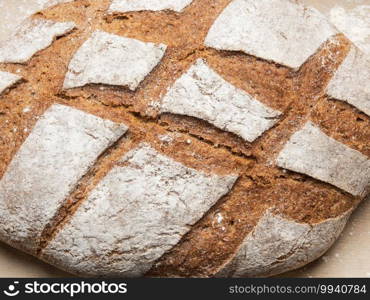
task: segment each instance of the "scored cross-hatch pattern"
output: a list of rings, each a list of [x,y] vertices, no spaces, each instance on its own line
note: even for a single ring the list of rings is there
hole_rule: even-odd
[[[181,212],[181,209],[173,211],[176,221],[175,225],[179,227],[175,229],[171,228],[172,232],[167,237],[171,239],[167,241],[161,239],[160,242],[154,242],[153,237],[162,235],[160,229],[147,232],[153,235],[146,241],[149,245],[142,245],[140,241],[134,240],[132,245],[127,243],[128,249],[116,249],[118,253],[122,252],[122,260],[132,261],[132,264],[125,265],[119,262],[110,269],[105,270],[103,266],[98,263],[92,264],[93,268],[95,267],[98,269],[88,269],[92,266],[83,262],[89,257],[88,252],[88,248],[92,246],[88,239],[80,230],[85,227],[94,231],[97,235],[106,236],[108,244],[114,239],[133,239],[130,235],[132,235],[132,229],[130,223],[126,224],[128,232],[122,231],[123,236],[112,236],[107,235],[106,224],[110,218],[109,216],[116,213],[120,208],[114,206],[112,211],[108,203],[115,200],[111,198],[103,200],[102,199],[110,195],[109,189],[117,183],[111,183],[118,180],[117,188],[117,192],[122,194],[117,194],[117,199],[126,196],[127,201],[130,203],[137,200],[137,198],[130,199],[127,195],[131,195],[124,189],[132,187],[125,185],[120,188],[121,181],[117,179],[121,176],[131,182],[139,177],[135,168],[131,170],[130,166],[119,167],[112,169],[109,173],[94,190],[85,202],[81,206],[71,220],[48,245],[43,254],[46,259],[63,268],[70,268],[70,265],[75,265],[76,267],[73,271],[77,273],[81,272],[86,274],[101,275],[141,275],[147,271],[152,265],[164,252],[168,250],[176,244],[184,233],[190,229],[183,225],[194,224],[221,196],[225,194],[231,189],[232,185],[236,178],[235,176],[225,177],[220,177],[203,174],[194,170],[188,169],[173,161],[163,156],[146,145],[142,146],[134,150],[123,158],[121,162],[127,162],[139,168],[143,168],[144,172],[148,171],[148,175],[140,180],[147,181],[156,180],[150,167],[160,171],[159,179],[163,181],[162,176],[166,177],[173,174],[166,175],[172,168],[176,172],[180,173],[184,172],[189,176],[188,180],[193,180],[200,181],[205,180],[206,184],[199,187],[203,188],[209,185],[209,189],[202,190],[205,194],[202,201],[202,195],[199,199],[203,209],[198,210],[198,215],[195,215],[195,212],[189,213]],[[226,128],[222,123],[228,124],[227,120],[225,121],[212,120],[212,116],[217,114],[221,114],[231,108],[231,106],[216,108],[213,115],[209,116],[204,117],[200,110],[196,111],[192,115],[206,120],[224,130],[233,132],[242,136],[245,140],[250,141],[254,140],[265,131],[273,126],[277,120],[280,113],[266,107],[261,103],[254,99],[246,93],[239,91],[225,81],[210,69],[202,62],[198,62],[198,66],[203,67],[206,71],[206,75],[214,76],[214,80],[210,83],[221,87],[217,90],[207,90],[207,82],[202,82],[202,74],[196,74],[197,69],[193,80],[187,81],[182,77],[178,80],[172,88],[170,88],[168,94],[162,99],[161,108],[162,112],[168,112],[189,114],[189,110],[184,103],[182,103],[184,95],[179,94],[174,96],[174,91],[179,84],[180,86],[179,90],[188,88],[190,93],[197,93],[195,87],[205,91],[205,93],[200,93],[199,103],[194,103],[194,108],[204,109],[203,98],[216,92],[216,96],[212,96],[205,100],[209,103],[216,102],[223,104],[226,96],[235,97],[236,101],[240,101],[244,99],[246,114],[250,113],[251,118],[254,114],[258,120],[258,118],[270,121],[264,125],[257,125],[261,123],[244,124],[247,118],[238,120],[241,125],[248,126],[235,129]],[[125,78],[125,74],[119,73],[120,70],[110,78],[95,77],[96,72],[91,72],[91,65],[86,65],[86,57],[84,62],[82,53],[82,70],[75,72],[80,75],[86,75],[87,80],[82,80],[82,83],[78,83],[74,86],[81,86],[87,83],[98,83],[131,86],[133,91],[143,79],[160,60],[164,53],[165,47],[158,46],[157,50],[152,49],[151,51],[159,51],[158,54],[154,54],[153,58],[145,60],[146,64],[144,69],[139,72],[138,76],[129,78],[125,81],[119,83],[120,77]],[[185,195],[185,199],[180,200],[178,195],[182,194],[184,190],[175,191],[182,184],[185,188],[188,185],[192,186],[191,182],[187,182],[180,175],[181,184],[176,181],[173,184],[173,189],[162,191],[168,195],[175,195],[173,202],[166,203],[165,205],[175,205],[176,207],[185,201],[185,209],[186,203],[195,197],[191,194]],[[71,261],[77,252],[68,257],[60,257],[59,251],[64,247],[69,250],[73,242],[74,244],[79,236],[80,240],[80,245],[86,244],[85,252],[75,261]],[[137,221],[150,228],[154,224],[145,223],[143,216],[148,213],[156,213],[150,207],[142,206],[141,210],[133,212],[132,219]],[[328,177],[321,177],[306,171],[296,170],[294,166],[289,165],[289,161],[295,158],[287,155],[286,164],[282,163],[283,151],[277,164],[289,169],[302,172],[322,180],[332,183]],[[345,146],[339,146],[339,142],[334,142],[330,140],[325,140],[324,143],[332,145],[335,150],[338,148],[343,152],[345,157],[350,160],[353,154],[349,148]],[[360,187],[354,189],[348,188],[344,188],[346,191],[363,195],[369,182],[362,182]],[[364,181],[369,174],[365,172],[369,161],[364,155],[358,154],[360,164],[365,162],[364,173]],[[135,243],[139,244],[145,249],[150,249],[142,254],[137,250],[136,256],[129,247],[135,248]],[[147,262],[142,269],[138,269],[137,265],[142,263],[144,258],[140,259],[140,255],[144,255]],[[114,220],[112,224],[111,228],[118,228],[122,225],[119,220]],[[181,220],[181,216],[187,215],[188,213],[193,220],[183,220],[182,224],[177,222]],[[88,211],[92,211],[93,215],[97,218],[95,222],[88,215],[84,214],[84,210]],[[95,224],[101,222],[101,226],[97,226],[98,229],[90,227],[87,223],[91,221]],[[151,192],[154,194],[165,187],[159,185],[156,190]],[[103,248],[100,254],[103,257],[109,253]],[[176,110],[174,104],[183,106],[180,110]],[[109,45],[115,44],[112,41],[118,38],[111,35],[112,39]],[[217,29],[211,29],[212,35],[217,34]],[[96,66],[96,61],[100,58],[97,56],[95,60],[90,62]],[[86,50],[94,53],[94,46]],[[342,224],[347,215],[342,217],[339,222]],[[243,270],[239,271],[234,274],[243,275]],[[110,264],[108,255],[105,267]],[[70,70],[73,77],[73,67],[70,65]],[[289,143],[284,151],[289,152]],[[266,57],[262,56],[262,58],[269,59],[275,59],[272,57]],[[64,244],[71,237],[70,244]],[[73,87],[73,85],[69,85],[65,83],[65,87]],[[344,182],[340,187],[346,186],[347,182]],[[233,5],[241,1],[232,1]],[[92,247],[98,249],[100,245],[96,245]],[[106,210],[108,211],[108,215],[103,215]],[[314,48],[311,55],[318,49]],[[327,148],[323,147],[324,155]],[[94,45],[100,42],[98,38]],[[113,53],[108,50],[107,55]],[[68,82],[68,74],[65,81]],[[104,53],[101,58],[105,59]],[[314,137],[311,142],[316,141]],[[189,191],[200,194],[196,191]],[[128,253],[126,258],[125,250]],[[288,1],[278,1],[282,3]],[[184,76],[189,76],[187,72]],[[245,103],[250,103],[249,107]],[[294,144],[294,140],[289,142]],[[317,169],[312,169],[314,173]],[[291,67],[296,67],[299,65],[295,65]],[[155,164],[158,159],[158,165]],[[158,199],[157,201],[162,201],[162,199]],[[301,225],[297,223],[296,227]],[[32,135],[28,139],[32,139]],[[159,220],[162,216],[158,216]],[[117,221],[119,225],[115,225]],[[153,242],[153,246],[149,243]],[[150,44],[146,43],[147,47]],[[189,70],[190,75],[192,70]],[[142,182],[137,182],[138,185]],[[137,196],[140,197],[140,192]],[[283,61],[276,61],[281,63]],[[238,108],[240,106],[234,105]],[[333,157],[332,160],[337,159]],[[181,202],[176,203],[177,200]],[[151,161],[148,157],[152,158]],[[249,1],[243,1],[246,3]],[[104,68],[106,66],[100,66]],[[209,77],[205,77],[207,80]],[[35,128],[33,132],[35,134]],[[166,245],[161,247],[160,245]],[[66,254],[68,251],[64,251]],[[74,63],[72,59],[72,64]],[[123,134],[124,132],[119,133]]]
[[[180,12],[194,0],[150,0],[146,1],[134,0],[113,0],[110,6],[108,11],[111,13],[118,12],[127,12],[138,11],[149,10],[156,11],[167,10],[171,10],[176,12]]]
[[[37,123],[28,137],[12,160],[0,182],[0,237],[6,240],[11,244],[32,253],[37,249],[41,233],[57,210],[63,203],[80,179],[87,171],[102,152],[126,132],[127,126],[111,122],[63,105],[53,105],[43,115]]]
[[[2,237],[13,245],[33,253],[37,248],[42,231],[82,176],[101,152],[126,132],[127,127],[106,121],[65,106],[53,105],[42,117],[14,158],[1,182],[1,202],[5,205],[6,201],[19,202],[17,213],[5,208],[1,211]],[[101,218],[104,211],[101,206],[116,200],[121,208],[126,206],[131,208],[132,219],[142,223],[137,234],[140,238],[142,228],[149,236],[133,242],[131,251],[135,250],[138,244],[149,249],[147,253],[140,254],[141,250],[128,256],[122,256],[121,271],[116,274],[127,275],[140,274],[137,262],[141,256],[142,273],[149,270],[153,262],[176,243],[188,229],[194,223],[221,197],[230,190],[238,176],[213,176],[197,172],[162,156],[147,145],[135,151],[135,169],[119,168],[112,171],[102,182],[105,186],[101,192],[94,191],[99,195],[116,185],[118,193],[115,198],[104,199],[100,197],[90,204],[100,211],[101,232],[98,232],[97,220],[94,221],[94,234],[104,236],[106,232],[105,227],[109,219],[119,223],[113,225],[122,236],[110,236],[110,244],[114,243],[114,239],[125,239],[138,224],[126,224],[127,234],[122,229],[122,220],[111,218],[118,206],[111,203],[113,211],[108,210],[105,218]],[[134,57],[130,56],[126,70],[134,67],[133,62],[138,65],[143,60],[144,74],[149,72],[152,67],[145,64],[145,51],[150,59],[159,60],[163,55],[165,47],[137,42],[115,36],[97,32],[86,51],[94,51],[95,44],[102,55],[107,54],[109,59],[116,59],[112,53],[101,53],[101,50],[108,46],[108,51],[114,47],[121,49],[120,56],[126,58],[122,50],[128,47]],[[156,198],[147,200],[149,207],[141,206],[142,211],[136,209],[138,202],[147,197],[148,190],[157,180],[158,182],[150,194]],[[20,185],[14,186],[15,177],[25,173],[32,168],[37,171]],[[86,57],[82,49],[73,62],[75,66]],[[33,207],[24,221],[16,216],[22,215],[28,207]],[[124,83],[143,79],[143,75],[139,74],[140,78],[130,77]],[[148,172],[147,183],[143,182],[142,172]],[[32,150],[37,151],[32,160],[27,159]],[[127,203],[121,201],[122,196],[130,196]],[[78,232],[85,221],[77,222]],[[119,181],[127,176],[127,185]],[[112,81],[119,77],[123,74],[114,74]],[[142,47],[143,53],[137,53],[137,47]],[[107,45],[105,39],[114,38]],[[106,62],[103,67],[113,67]],[[89,155],[81,156],[85,150]],[[52,173],[58,170],[58,177]],[[173,187],[167,187],[172,180]],[[108,196],[115,191],[108,190]],[[133,263],[127,263],[131,256]],[[68,78],[77,73],[76,69]],[[64,241],[68,248],[73,247]],[[13,232],[22,233],[20,237]],[[87,238],[83,235],[81,243]],[[37,149],[31,148],[38,143]],[[86,71],[88,65],[81,68]],[[95,76],[93,70],[89,76]],[[108,78],[106,83],[113,83]],[[148,212],[153,216],[148,219]],[[147,266],[142,262],[147,259]],[[143,171],[136,170],[141,166]],[[113,274],[111,269],[107,274]],[[197,189],[193,189],[195,182]],[[132,183],[137,179],[137,184]],[[117,178],[117,174],[123,178]],[[174,215],[169,219],[170,214]]]
[[[157,259],[179,242],[182,237],[189,229],[205,212],[232,188],[237,176],[219,176],[206,174],[186,167],[162,155],[145,143],[128,153],[119,161],[126,165],[114,167],[109,173],[98,185],[72,218],[71,222],[64,227],[42,252],[41,256],[66,270],[73,266],[73,273],[95,276],[99,275],[132,277],[140,276],[149,270]],[[111,252],[117,253],[116,259],[112,260]]]
[[[19,205],[18,215],[22,215],[28,205],[33,207],[26,220],[22,220],[6,208],[2,212],[4,230],[2,237],[13,245],[31,253],[35,253],[44,228],[82,176],[92,161],[97,159],[99,152],[105,149],[127,130],[125,126],[113,137],[109,137],[106,131],[100,138],[93,128],[98,129],[101,121],[112,127],[116,125],[67,107],[54,105],[42,116],[8,168],[1,182],[3,201],[13,199],[13,203],[22,201],[11,181],[23,171],[19,168],[29,169],[35,168],[38,172],[26,180],[23,185],[17,187],[27,202]],[[177,243],[184,233],[221,197],[230,190],[237,176],[213,176],[196,172],[164,157],[152,149],[145,147],[137,150],[136,158],[145,160],[136,162],[149,172],[147,186],[142,180],[141,172],[134,169],[119,168],[123,177],[128,175],[128,191],[119,189],[120,194],[110,201],[120,200],[122,196],[136,196],[127,203],[121,201],[120,206],[133,205],[132,218],[137,220],[142,219],[141,229],[146,226],[148,235],[145,239],[133,241],[133,252],[139,242],[143,248],[147,242],[148,253],[141,257],[142,272],[149,270],[152,263],[167,250]],[[139,42],[132,39],[127,39],[97,31],[84,45],[76,55],[70,65],[70,73],[66,75],[64,89],[84,85],[91,82],[111,84],[128,84],[134,90],[147,73],[155,66],[164,54],[165,46]],[[166,189],[161,193],[155,189],[151,192],[158,198],[149,199],[152,206],[142,207],[143,211],[137,211],[134,201],[141,200],[147,193],[146,188],[156,181],[162,182],[174,180],[173,187],[169,189],[162,185],[156,187]],[[131,255],[133,262],[129,264],[124,260],[130,258],[123,255],[123,266],[118,274],[125,275],[139,275],[138,264],[139,253]],[[31,44],[29,53],[19,53],[13,61],[24,62],[41,49],[39,45]],[[42,142],[33,160],[27,162],[27,157],[36,141]],[[124,69],[120,63],[117,74],[112,74],[112,69],[117,63],[116,58],[125,60],[128,64]],[[31,30],[35,35],[40,31],[28,25],[20,31],[20,38],[24,38],[27,32]],[[106,138],[109,143],[87,146],[87,140],[91,139],[95,140]],[[143,70],[137,69],[137,74],[126,79],[125,75],[133,75],[126,71],[142,64]],[[96,77],[95,66],[100,73],[106,67],[106,74],[114,76],[108,78]],[[102,182],[108,181],[108,187],[116,178],[116,173],[112,171]],[[108,213],[106,219],[102,219],[102,231],[100,235],[104,235],[107,221],[113,218]],[[21,238],[12,238],[11,233],[24,231]],[[142,195],[136,195],[131,192],[142,185]],[[100,205],[105,205],[103,199],[97,199],[98,203],[96,207],[104,213]],[[115,226],[125,236],[120,220]],[[80,126],[85,130],[86,122],[90,122],[89,128],[86,132],[80,132]],[[81,158],[80,151],[89,151],[89,156]],[[128,234],[132,234],[132,225],[127,224]],[[81,73],[87,77],[85,81],[76,75]],[[52,174],[56,169],[60,170],[59,177]],[[170,225],[168,219],[170,213],[174,214]],[[148,213],[152,213],[151,223],[148,223]],[[139,180],[136,186],[131,183],[133,179]],[[152,243],[159,243],[151,252]],[[98,230],[95,222],[95,234],[99,235]],[[148,60],[153,60],[152,66],[147,64]],[[45,36],[45,46],[50,43]],[[143,259],[147,259],[147,267],[143,263]],[[155,177],[157,171],[164,173]],[[153,159],[159,159],[158,164],[154,163]],[[90,56],[96,50],[95,58]],[[152,163],[154,170],[148,170]],[[41,175],[49,174],[43,180]],[[107,275],[112,274],[112,270],[108,270]],[[198,188],[193,190],[194,182]],[[98,60],[105,57],[107,61]],[[13,46],[9,41],[8,48]],[[61,132],[58,143],[58,132]],[[122,52],[126,47],[128,52]],[[141,46],[142,52],[137,51]],[[157,225],[166,221],[162,226]],[[5,218],[9,222],[5,225]],[[66,120],[61,119],[66,116]]]

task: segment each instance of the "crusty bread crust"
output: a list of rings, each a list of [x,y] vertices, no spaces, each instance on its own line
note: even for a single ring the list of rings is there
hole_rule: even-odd
[[[0,239],[63,269],[84,276],[149,276],[192,277],[231,276],[269,276],[299,267],[321,256],[338,237],[350,214],[370,190],[370,118],[368,108],[369,91],[363,85],[370,80],[366,58],[315,9],[306,10],[291,0],[260,1],[263,8],[255,18],[257,24],[267,13],[273,27],[261,23],[251,45],[244,44],[249,23],[241,24],[245,31],[239,36],[231,30],[233,25],[228,16],[241,7],[247,7],[257,0],[206,0],[178,1],[172,6],[156,10],[157,1],[149,1],[140,10],[112,9],[110,0],[64,1],[33,16],[17,34],[17,43],[30,43],[27,54],[18,55],[19,61],[5,59],[12,45],[0,45],[0,70],[19,77],[0,77]],[[67,186],[60,180],[63,193],[55,194],[55,189],[42,191],[56,182],[52,175],[31,182],[26,173],[37,174],[46,160],[50,166],[71,166],[76,173]],[[32,24],[46,28],[45,40],[38,45],[26,39],[22,33],[32,31]],[[133,153],[140,153],[143,148],[154,157],[150,162],[141,161],[142,156],[135,156],[135,163],[124,158]],[[280,27],[281,31],[274,48],[262,49],[261,37],[273,39]],[[32,200],[29,191],[45,195],[49,194],[56,198],[52,206],[40,196]],[[278,18],[267,5],[273,5],[290,14],[288,18]],[[160,226],[158,231],[142,218],[149,211]],[[329,162],[322,170],[315,165],[315,152]],[[146,239],[140,239],[134,226],[148,227]],[[139,184],[137,173],[142,175],[143,189],[130,190],[130,184]],[[86,140],[86,156],[73,145]],[[61,124],[64,117],[77,125],[73,130]],[[313,43],[300,54],[299,44],[307,45],[309,35]],[[50,119],[50,111],[64,107],[55,119]],[[307,31],[307,35],[295,35],[294,28]],[[308,143],[315,143],[316,148],[299,150]],[[76,151],[82,157],[77,161],[70,161]],[[115,61],[125,64],[127,68],[116,68]],[[113,235],[106,225],[107,221],[114,226]],[[315,129],[312,135],[305,133],[307,127]],[[53,143],[62,150],[53,153]],[[32,152],[34,161],[25,162]],[[37,218],[46,210],[46,219]],[[221,31],[229,28],[230,37]],[[113,199],[110,195],[117,195],[123,199]],[[149,205],[139,203],[145,198]],[[172,178],[167,169],[174,170]],[[86,130],[86,119],[91,126]],[[63,131],[57,133],[53,126]]]

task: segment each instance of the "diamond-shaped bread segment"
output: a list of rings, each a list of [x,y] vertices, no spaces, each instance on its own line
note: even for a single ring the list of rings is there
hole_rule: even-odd
[[[101,31],[95,31],[92,35],[80,48],[74,55],[69,65],[64,84],[64,89],[69,89],[84,86],[88,84],[101,84],[123,86],[127,87],[131,90],[134,91],[144,79],[162,59],[166,50],[166,46],[162,44],[147,43],[135,39],[123,37]]]

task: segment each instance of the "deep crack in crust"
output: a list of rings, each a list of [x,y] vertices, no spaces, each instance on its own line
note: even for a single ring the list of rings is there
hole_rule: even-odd
[[[130,129],[127,137],[128,143],[119,144],[96,164],[97,168],[92,169],[50,223],[52,229],[46,228],[38,252],[40,252],[71,217],[92,190],[122,155],[142,142],[149,142],[162,152],[190,167],[218,174],[236,173],[241,176],[232,191],[218,202],[183,238],[179,244],[162,257],[147,276],[212,276],[219,270],[220,266],[231,258],[243,240],[254,227],[268,208],[275,207],[277,212],[300,222],[314,223],[339,216],[356,206],[360,200],[329,185],[303,175],[285,171],[273,166],[273,161],[290,136],[310,118],[324,129],[325,133],[336,138],[340,135],[340,141],[368,156],[369,118],[357,112],[347,104],[341,104],[334,109],[324,95],[324,90],[333,73],[349,51],[349,42],[341,35],[328,42],[296,72],[285,67],[237,52],[216,51],[202,46],[210,25],[231,0],[196,0],[181,13],[167,12],[140,12],[109,15],[105,13],[110,1],[87,1],[83,0],[55,7],[34,16],[59,21],[74,21],[78,26],[74,32],[55,41],[51,47],[40,52],[24,65],[0,65],[1,69],[15,73],[19,68],[21,76],[29,80],[2,97],[0,102],[1,138],[0,150],[5,156],[0,162],[0,177],[5,171],[6,167],[34,125],[38,117],[53,103],[63,103],[107,119],[126,124]],[[197,58],[205,58],[210,66],[232,84],[254,96],[263,103],[284,113],[279,123],[252,143],[247,143],[238,137],[221,131],[198,119],[169,115],[159,116],[156,110],[151,109],[149,104],[160,99],[169,87],[194,63]],[[75,52],[90,35],[96,29],[149,42],[164,43],[169,47],[163,60],[146,78],[134,93],[123,87],[93,85],[66,91],[61,89],[68,64]],[[332,118],[324,123],[321,117],[329,118],[327,114],[338,108],[346,120],[339,131],[333,130],[339,127]],[[158,136],[175,134],[174,143],[163,142]],[[214,223],[219,213],[223,216],[222,224]],[[349,141],[346,136],[355,137]],[[202,7],[208,7],[207,13]]]

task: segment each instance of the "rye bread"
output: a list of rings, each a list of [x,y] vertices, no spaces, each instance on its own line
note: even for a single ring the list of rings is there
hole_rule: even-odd
[[[224,0],[108,1],[82,0],[78,1],[57,1],[24,22],[12,38],[0,45],[0,239],[62,269],[81,276],[158,276],[162,277],[269,276],[300,267],[321,256],[338,237],[351,213],[370,191],[370,168],[369,63],[364,55],[319,12],[290,0]]]

